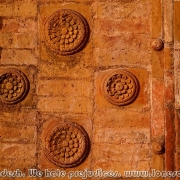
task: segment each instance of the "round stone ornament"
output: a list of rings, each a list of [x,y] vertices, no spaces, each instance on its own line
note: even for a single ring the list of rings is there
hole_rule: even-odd
[[[84,18],[81,14],[73,10],[67,9],[63,9],[59,10],[54,13],[46,20],[44,29],[45,37],[45,42],[48,48],[49,48],[55,53],[61,55],[68,55],[76,53],[84,47],[88,39],[89,33],[89,29],[88,24]]]
[[[102,85],[103,90],[102,90],[105,97],[109,102],[115,105],[124,106],[122,105],[127,105],[133,102],[136,98],[139,92],[139,84],[137,78],[131,73],[127,71],[123,70],[115,70],[107,75],[104,80],[103,83],[103,87]]]
[[[29,89],[29,84],[28,80],[26,76],[23,72],[16,69],[10,68],[11,69],[6,69],[0,76],[0,93],[1,99],[4,103],[9,104],[15,104],[23,100],[27,94]]]
[[[152,47],[155,51],[159,51],[163,49],[164,45],[164,42],[160,39],[158,38],[153,40],[151,45]]]
[[[45,147],[44,151],[46,156],[51,162],[60,167],[73,167],[78,165],[83,162],[86,157],[87,157],[89,150],[89,139],[87,134],[85,130],[81,126],[76,123],[72,122],[66,122],[64,121],[49,130],[45,139]]]

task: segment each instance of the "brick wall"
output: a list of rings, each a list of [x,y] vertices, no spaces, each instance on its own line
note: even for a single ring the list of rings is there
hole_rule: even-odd
[[[89,154],[85,161],[78,166],[64,169],[67,171],[88,169],[93,170],[100,169],[118,171],[122,173],[127,170],[174,170],[179,168],[179,139],[178,135],[179,121],[179,37],[179,1],[167,0],[111,0],[6,0],[0,0],[0,73],[9,68],[15,68],[22,71],[28,78],[30,86],[28,94],[24,100],[16,104],[9,105],[0,101],[0,169],[20,169],[25,172],[32,168],[41,169],[62,169],[47,159],[44,153],[45,138],[51,125],[65,120],[76,122],[84,128],[89,136],[91,145]],[[63,56],[50,50],[44,37],[44,25],[50,16],[59,9],[72,9],[81,14],[89,24],[89,36],[88,41],[81,51],[74,54]],[[106,75],[117,69],[126,70],[135,75],[138,80],[140,88],[138,96],[132,103],[124,106],[118,106],[111,103],[104,97],[102,84]],[[157,38],[163,39],[164,47],[161,51],[155,51],[151,46],[152,41]],[[166,153],[154,154],[152,143],[162,144],[165,140]],[[42,179],[37,177],[28,179]]]

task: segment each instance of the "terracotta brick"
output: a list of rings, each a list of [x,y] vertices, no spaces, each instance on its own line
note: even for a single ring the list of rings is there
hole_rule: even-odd
[[[37,94],[41,96],[54,96],[75,97],[73,96],[80,97],[92,97],[93,89],[93,87],[92,82],[88,82],[84,80],[83,81],[69,80],[70,81],[64,80],[40,80],[38,84],[37,90]]]
[[[164,55],[162,51],[153,51],[152,54],[152,77],[155,78],[159,78],[163,79],[163,78],[164,74],[163,76],[164,62]]]
[[[176,169],[179,169],[180,167],[180,162],[179,164],[180,160],[179,162],[180,158],[180,147],[179,149],[180,145],[179,147],[180,141],[180,137],[179,139],[180,135],[180,132],[178,130],[180,127],[180,114],[179,110],[176,110],[175,113],[175,123],[176,137],[176,142],[175,140],[176,146],[176,157],[175,155],[176,161]]]
[[[89,78],[92,76],[93,70],[92,68],[87,68],[82,65],[84,64],[76,64],[80,61],[77,59],[76,58],[74,62],[72,58],[72,61],[66,61],[68,62],[62,61],[54,61],[53,65],[51,61],[51,63],[41,61],[39,64],[39,74],[38,72],[39,77],[43,77],[54,78],[59,77],[74,78],[76,79]]]
[[[14,157],[15,158],[8,158],[10,159],[4,158],[0,158],[1,159],[0,163],[0,167],[1,169],[5,169],[5,168],[9,170],[14,170],[19,169],[25,172],[27,172],[28,169],[33,168],[36,166],[36,158],[26,159],[22,159]]]
[[[93,7],[93,10],[95,14],[95,17],[107,18],[120,19],[124,19],[141,18],[141,17],[145,19],[145,18],[149,18],[149,15],[151,10],[149,4],[149,2],[145,0],[140,3],[135,3],[137,2],[133,0],[129,0],[123,1],[125,0],[118,0],[120,1],[113,0],[115,1],[111,1],[111,3],[107,3],[106,1],[102,2],[99,1],[96,5],[96,2]]]
[[[176,3],[174,6],[173,2],[174,3],[172,0],[169,0],[165,1],[163,5],[164,7],[164,39],[166,43],[173,43],[174,38],[173,31],[173,14],[172,16],[171,12],[174,11],[174,7],[176,7]]]
[[[141,130],[140,132],[138,128],[134,129],[130,127],[128,128],[115,127],[111,128],[106,127],[100,128],[102,127],[95,127],[94,130],[94,142],[97,143],[107,143],[122,146],[122,147],[128,145],[128,146],[132,145],[136,146],[141,145],[145,145],[149,143],[150,136],[149,131],[148,129],[143,128],[139,129]]]
[[[35,17],[37,13],[37,4],[32,2],[22,2],[18,3],[15,3],[14,10],[14,11],[13,15],[16,16],[20,16],[31,17]]]
[[[151,54],[145,51],[126,50],[112,50],[108,48],[104,49],[96,48],[94,50],[94,56],[93,60],[95,61],[96,66],[100,67],[103,66],[123,65],[125,66],[134,65],[145,66],[149,66],[151,63]]]
[[[2,50],[1,59],[1,64],[6,65],[37,65],[37,60],[36,56],[31,52],[33,51],[27,50],[10,49],[4,50],[6,49]]]
[[[174,159],[175,153],[174,155],[175,143],[175,133],[174,128],[175,130],[174,123],[174,117],[175,119],[174,109],[171,107],[167,107],[169,108],[165,108],[166,122],[166,135],[165,139],[166,143],[165,145],[166,153],[166,170],[170,171],[174,171],[175,169],[175,163]]]
[[[1,155],[2,158],[8,158],[6,159],[17,157],[20,159],[33,159],[35,157],[36,153],[36,145],[34,144],[12,144],[6,143],[2,143],[0,144],[1,150],[0,149]]]
[[[84,97],[75,97],[71,96],[73,97],[68,96],[70,97],[40,97],[37,106],[40,111],[45,112],[63,112],[70,113],[68,112],[75,113],[92,113],[93,102],[92,99]]]
[[[173,67],[173,49],[171,48],[165,48],[164,51],[164,68],[167,69],[172,69]]]
[[[164,162],[165,156],[164,155],[160,155],[152,154],[152,168],[157,170],[160,171],[164,171]],[[158,180],[162,180],[165,178],[160,177],[156,177],[152,179]]]
[[[0,16],[12,16],[13,14],[13,3],[1,3],[0,6]]]
[[[97,47],[104,49],[111,47],[111,50],[122,50],[126,49],[131,50],[145,51],[149,50],[149,42],[150,40],[148,35],[139,35],[132,33],[124,34],[123,32],[121,35],[117,36],[99,35],[100,34],[96,35],[93,36],[94,42],[94,46]]]
[[[36,127],[30,126],[10,126],[12,127],[4,126],[0,126],[0,141],[3,142],[20,143],[28,144],[31,143],[35,143],[36,141]]]
[[[103,143],[101,143],[101,144],[93,146],[93,170],[100,169],[108,171],[117,171],[124,175],[124,171],[128,171],[136,169],[138,161],[142,158],[140,156],[139,158],[137,147],[130,145],[126,145],[126,150],[118,145]],[[150,167],[146,166],[147,170],[149,170],[149,168]],[[95,155],[98,154],[98,157]],[[142,150],[144,149],[143,147]]]
[[[36,110],[32,110],[31,108],[31,110],[25,109],[19,111],[16,109],[13,111],[8,111],[10,110],[6,111],[8,110],[4,111],[1,111],[0,118],[0,120],[1,124],[6,125],[7,125],[7,124],[11,126],[12,125],[19,125],[17,124],[26,125],[32,126],[36,125],[37,121],[36,123],[36,114],[37,114]]]
[[[179,34],[180,22],[180,18],[179,17],[180,13],[179,15],[180,2],[179,1],[175,1],[174,4],[174,37],[176,41],[179,41],[180,39],[180,34],[179,36],[180,32]]]
[[[58,169],[68,171],[88,169],[93,170],[97,169],[119,171],[123,176],[115,179],[121,180],[130,179],[124,177],[125,170],[149,170],[153,169],[162,170],[178,170],[180,157],[179,138],[180,74],[179,70],[180,66],[179,19],[179,0],[96,0],[0,0],[0,75],[3,69],[12,67],[22,70],[28,77],[30,84],[30,90],[26,98],[21,102],[12,106],[3,104],[0,100],[0,155],[0,169],[21,169],[26,172],[28,168],[51,169]],[[44,139],[48,131],[53,125],[57,124],[62,120],[70,120],[83,126],[90,138],[91,147],[90,152],[86,160],[78,166],[66,169],[58,167],[47,159],[44,153]],[[47,18],[60,9],[72,9],[83,15],[89,24],[90,34],[87,44],[80,52],[66,56],[60,56],[50,50],[46,43],[44,36],[44,24]],[[102,82],[107,73],[119,68],[130,71],[137,77],[140,87],[140,92],[134,102],[125,106],[116,106],[107,101],[102,92]],[[159,155],[154,154],[151,145],[152,138],[165,136],[165,154]],[[154,51],[151,46],[151,41],[156,38],[161,38],[164,42],[164,49],[160,51]],[[116,178],[94,177],[86,180],[108,180]],[[41,179],[69,179],[67,178],[54,178],[45,177]],[[39,180],[42,178],[32,178],[26,177],[21,179],[32,179]],[[176,115],[173,108],[177,108]],[[131,180],[140,179],[131,177]],[[83,178],[72,178],[79,180]],[[163,178],[153,178],[159,180]],[[143,179],[152,180],[150,178]]]
[[[165,77],[165,96],[164,94],[165,98],[165,103],[167,107],[169,104],[174,104],[175,97],[174,96],[174,74],[171,72],[166,72],[164,73]]]
[[[163,10],[162,9],[162,5],[161,0],[151,0],[152,6],[151,5],[152,9],[152,20],[151,24],[152,22],[151,26],[153,27],[151,31],[152,35],[151,34],[152,38],[154,38],[161,37],[162,35],[162,17],[161,15]]]
[[[99,35],[99,34],[101,35],[116,36],[120,36],[122,33],[133,32],[137,34],[147,34],[150,32],[149,19],[136,18],[132,19],[106,19],[108,18],[104,19],[100,18],[102,19],[96,19],[95,24],[93,24],[97,27],[95,32]]]
[[[37,24],[36,19],[28,18],[30,19],[19,19],[21,18],[12,19],[2,18],[2,23],[1,32],[5,32],[22,33],[29,33],[29,32],[33,33],[37,33]]]
[[[126,128],[132,127],[133,128],[149,128],[150,124],[150,113],[148,109],[146,110],[148,111],[140,111],[134,110],[128,111],[125,109],[110,109],[106,108],[108,109],[96,109],[94,113],[94,125],[99,127],[103,129],[104,128],[112,128],[112,129],[117,127]]]
[[[164,133],[165,128],[164,125],[165,120],[164,111],[164,90],[163,92],[164,86],[164,82],[159,80],[153,79],[152,80],[152,134],[155,135],[163,135]]]
[[[12,1],[14,2],[6,3],[1,3],[0,8],[0,16],[17,16],[32,17],[36,16],[37,10],[37,5],[35,3],[31,2],[24,2]]]
[[[3,32],[1,33],[0,34],[0,39],[1,47],[4,48],[35,48],[36,46],[36,39],[37,41],[35,34],[27,33],[15,33],[7,32]]]

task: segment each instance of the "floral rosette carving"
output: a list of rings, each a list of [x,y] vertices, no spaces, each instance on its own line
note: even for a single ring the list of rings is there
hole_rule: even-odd
[[[8,69],[4,71],[0,77],[0,93],[2,101],[7,104],[14,104],[19,102],[23,100],[27,94],[29,89],[29,83],[27,78],[25,74],[22,72],[16,69]]]
[[[137,78],[131,73],[127,71],[123,70],[117,70],[107,75],[103,83],[103,93],[105,97],[109,102],[113,104],[122,106],[125,105],[132,103],[136,98],[139,92],[139,84]]]
[[[73,167],[78,165],[83,162],[83,161],[86,157],[89,151],[89,139],[87,134],[85,130],[79,125],[73,122],[60,122],[62,123],[58,125],[51,129],[48,133],[45,139],[45,147],[44,151],[47,158],[53,163],[58,166],[63,167]]]
[[[44,29],[45,35],[45,42],[48,48],[49,48],[57,54],[62,55],[68,55],[73,54],[77,52],[83,48],[86,43],[88,39],[89,34],[89,30],[88,25],[86,21],[82,15],[77,12],[73,10],[67,9],[64,9],[57,11],[48,18],[45,23],[45,31]]]

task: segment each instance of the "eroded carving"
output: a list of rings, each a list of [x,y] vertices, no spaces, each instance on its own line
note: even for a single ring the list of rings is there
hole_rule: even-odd
[[[0,77],[0,92],[1,98],[4,103],[10,104],[14,104],[19,102],[23,100],[27,94],[29,89],[29,85],[28,80],[24,73],[16,69],[6,69],[4,71]]]
[[[139,91],[139,85],[138,81],[134,75],[127,71],[121,70],[117,70],[113,72],[109,74],[108,74],[104,81],[103,86],[103,90],[105,98],[111,103],[117,105],[125,105],[129,104],[133,102],[137,96]]]
[[[165,140],[164,136],[160,137],[153,138],[151,143],[152,149],[154,153],[155,154],[159,155],[165,153]]]
[[[88,24],[81,14],[73,10],[67,9],[64,9],[57,11],[48,18],[45,24],[45,42],[48,47],[56,53],[60,54],[61,55],[66,55],[73,54],[82,49],[87,41],[89,32]]]
[[[164,45],[163,41],[161,39],[157,38],[158,39],[153,40],[151,47],[152,45],[152,47],[155,51],[159,51],[163,49]]]
[[[79,125],[75,123],[71,122],[64,122],[59,125],[51,129],[48,133],[46,137],[45,148],[45,154],[49,160],[58,166],[63,167],[73,167],[79,165],[86,157],[88,153],[89,149],[89,141],[88,136],[84,129]]]

